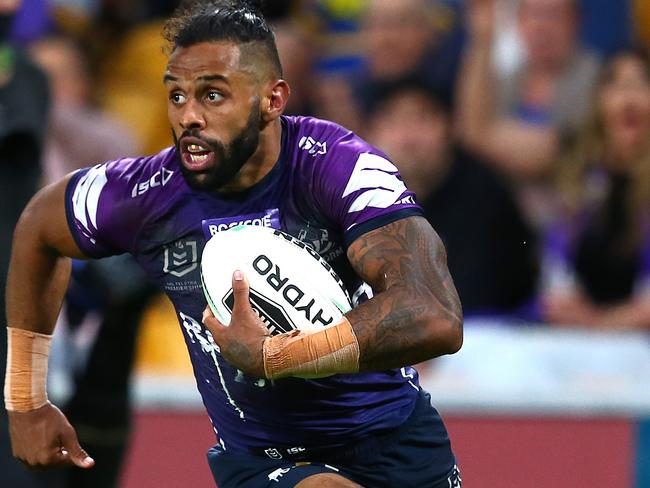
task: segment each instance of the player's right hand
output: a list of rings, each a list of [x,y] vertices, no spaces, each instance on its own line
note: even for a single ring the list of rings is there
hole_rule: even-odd
[[[75,465],[82,468],[89,468],[94,466],[94,460],[81,448],[75,431],[62,412],[55,406],[49,403],[35,410],[27,412],[8,412],[10,438],[14,457],[18,459],[30,467],[41,467],[61,465]]]
[[[265,339],[271,335],[251,305],[249,298],[249,287],[248,282],[241,271],[237,270],[233,273],[232,286],[234,297],[234,303],[230,325],[225,327],[212,313],[208,306],[203,313],[203,323],[212,335],[224,359],[243,372],[256,378],[265,378],[263,349]]]

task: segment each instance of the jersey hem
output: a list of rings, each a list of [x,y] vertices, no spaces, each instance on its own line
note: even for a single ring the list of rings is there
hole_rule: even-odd
[[[344,233],[344,242],[346,249],[358,238],[362,235],[383,226],[411,216],[423,216],[423,211],[418,207],[411,207],[409,208],[401,209],[391,213],[375,217],[353,227]]]

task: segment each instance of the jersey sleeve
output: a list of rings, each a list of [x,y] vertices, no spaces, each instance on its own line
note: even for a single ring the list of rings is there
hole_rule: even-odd
[[[133,251],[133,243],[141,225],[141,211],[130,194],[129,190],[137,176],[138,159],[120,159],[77,171],[68,183],[65,194],[66,216],[70,230],[80,250],[86,255],[93,258],[99,258]]]
[[[316,187],[320,196],[321,211],[334,221],[341,224],[346,246],[365,233],[405,217],[423,214],[421,207],[416,203],[415,194],[407,188],[400,175],[398,169],[385,154],[377,150],[352,133],[348,133],[333,144],[317,175]]]

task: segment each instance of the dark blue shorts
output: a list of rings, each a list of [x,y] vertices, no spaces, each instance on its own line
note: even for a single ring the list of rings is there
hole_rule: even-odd
[[[215,480],[219,488],[291,488],[304,479],[317,473],[336,473],[367,488],[461,488],[461,481],[448,437],[437,411],[431,406],[429,393],[421,392],[413,413],[401,427],[391,432],[369,437],[349,448],[320,455],[318,459],[300,460],[281,459],[277,460],[261,456],[229,453],[217,445],[208,451],[208,461]]]

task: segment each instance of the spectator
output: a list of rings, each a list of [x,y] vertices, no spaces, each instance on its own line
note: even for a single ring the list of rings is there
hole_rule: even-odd
[[[491,49],[495,32],[494,11],[496,0],[471,0],[468,11],[469,36],[459,88],[459,102],[458,125],[460,137],[467,145],[520,182],[538,178],[549,172],[557,150],[560,133],[567,128],[576,127],[585,115],[590,91],[596,78],[599,63],[596,57],[579,45],[577,36],[580,14],[577,0],[522,0],[518,8],[518,30],[524,46],[525,61],[521,67],[506,78],[497,80],[492,72]],[[539,202],[526,202],[531,217],[536,221],[542,219],[537,213]]]
[[[313,65],[315,57],[315,49],[309,36],[294,23],[288,20],[284,20],[275,23],[272,27],[274,32],[277,46],[283,68],[283,76],[291,85],[291,95],[287,107],[286,113],[290,115],[310,115],[314,114],[313,99]]]
[[[166,59],[160,37],[164,17],[172,12],[179,0],[148,0],[142,1],[117,0],[102,3],[102,9],[87,37],[88,42],[92,47],[97,66],[96,70],[101,87],[99,103],[106,111],[127,124],[136,138],[139,145],[147,154],[154,154],[171,142],[169,127],[153,122],[166,118],[165,91],[161,80],[166,64]]]
[[[133,137],[125,126],[95,107],[91,99],[92,85],[87,61],[82,50],[73,40],[62,37],[47,37],[30,45],[29,53],[48,75],[53,97],[53,104],[47,136],[44,161],[45,180],[48,184],[59,179],[69,172],[93,162],[105,161],[123,155],[136,155],[139,150]]]
[[[366,0],[352,5],[365,4],[365,8],[359,8],[354,22],[359,34],[354,39],[350,31],[329,49],[340,54],[335,63],[330,52],[327,63],[321,63],[321,71],[316,92],[316,110],[318,115],[328,118],[360,132],[364,132],[363,116],[382,90],[384,84],[390,84],[402,78],[416,76],[426,80],[427,84],[446,98],[451,98],[459,63],[462,42],[457,10],[443,1],[417,0]],[[342,25],[349,27],[350,21]]]
[[[397,162],[401,173],[409,187],[415,192],[428,220],[440,235],[448,251],[448,265],[461,299],[466,316],[480,314],[512,314],[532,297],[536,280],[535,271],[536,254],[533,238],[518,209],[509,188],[492,169],[450,142],[451,124],[448,109],[432,94],[424,83],[413,81],[396,82],[382,92],[369,120],[369,137],[372,143],[388,153],[391,159]]]
[[[545,317],[549,322],[593,327],[650,329],[650,60],[641,52],[625,51],[613,57],[604,70],[595,94],[591,118],[566,151],[558,166],[558,188],[561,204],[556,222],[548,230],[545,247],[546,283],[543,305]]]
[[[365,59],[365,68],[353,80],[354,92],[363,109],[373,103],[378,93],[382,91],[382,85],[409,76],[418,76],[445,98],[451,97],[460,58],[460,30],[454,10],[439,1],[434,4],[427,0],[369,0],[361,24],[361,38]]]

